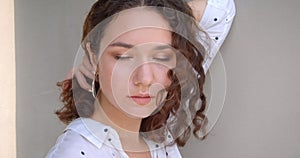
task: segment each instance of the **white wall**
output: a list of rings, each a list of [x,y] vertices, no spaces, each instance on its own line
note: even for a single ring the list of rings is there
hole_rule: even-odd
[[[182,151],[183,157],[224,158],[256,158],[280,158],[284,157],[291,158],[300,158],[300,129],[299,122],[300,106],[299,102],[300,90],[300,62],[297,62],[300,58],[300,30],[299,11],[300,1],[296,0],[263,0],[240,1],[236,0],[237,14],[231,33],[221,50],[226,67],[227,77],[227,91],[225,103],[220,119],[211,133],[205,141],[201,142],[192,139]],[[17,77],[17,150],[18,158],[42,158],[53,144],[64,127],[57,119],[53,113],[59,106],[58,95],[58,90],[55,86],[56,82],[63,79],[67,71],[71,67],[74,55],[79,47],[81,26],[84,18],[93,0],[86,1],[76,0],[29,0],[25,1],[15,0]]]

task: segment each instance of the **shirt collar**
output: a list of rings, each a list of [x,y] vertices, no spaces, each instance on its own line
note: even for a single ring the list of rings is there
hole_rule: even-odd
[[[72,130],[78,133],[86,139],[93,144],[98,148],[102,148],[100,147],[107,141],[109,134],[113,134],[113,135],[118,137],[115,131],[110,127],[99,122],[92,120],[94,119],[80,117],[80,118],[77,119],[73,121],[69,124],[65,130]]]
[[[106,125],[89,118],[85,118],[81,117],[73,121],[66,127],[65,131],[68,130],[72,130],[78,133],[98,148],[101,148],[103,144],[104,143],[109,146],[113,146],[113,147],[118,149],[122,149],[121,143],[119,137],[119,136],[115,130],[109,126]],[[165,144],[163,143],[157,143],[153,141],[146,139],[144,139],[151,151],[152,150],[156,150],[165,146]],[[169,135],[168,133],[167,142],[171,142],[173,139],[170,134]]]

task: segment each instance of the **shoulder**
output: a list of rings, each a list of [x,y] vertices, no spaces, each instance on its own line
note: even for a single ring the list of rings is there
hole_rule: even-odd
[[[110,157],[109,152],[111,155],[111,148],[106,145],[103,145],[104,138],[107,136],[100,132],[97,133],[97,131],[105,131],[106,127],[89,119],[81,118],[70,123],[62,135],[59,136],[57,140],[55,145],[51,148],[46,157],[47,158],[63,158],[67,157],[78,158],[85,158],[106,157]]]
[[[66,130],[57,140],[56,144],[52,147],[46,157],[46,158],[50,158],[69,157],[82,157],[85,155],[85,151],[88,143],[81,135],[74,131],[70,130]]]

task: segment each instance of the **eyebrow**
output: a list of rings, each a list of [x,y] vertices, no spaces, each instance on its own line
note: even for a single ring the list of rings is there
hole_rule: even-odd
[[[117,47],[121,47],[128,48],[129,49],[134,47],[134,45],[121,42],[117,42],[109,45],[110,46]]]
[[[153,50],[159,50],[168,49],[172,49],[172,47],[168,44],[162,44],[164,45],[160,45],[154,48]]]
[[[129,49],[134,47],[134,45],[122,42],[115,42],[117,43],[113,43],[108,46],[117,47],[121,47]],[[165,44],[157,46],[152,50],[159,50],[168,49],[172,49],[172,47],[168,44]]]

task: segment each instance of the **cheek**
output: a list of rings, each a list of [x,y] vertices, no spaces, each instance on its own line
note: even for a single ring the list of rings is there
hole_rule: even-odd
[[[170,69],[164,66],[157,66],[154,72],[155,72],[155,74],[156,82],[163,85],[164,87],[168,87],[170,86],[172,82],[170,78],[168,76],[168,72]]]
[[[130,74],[126,68],[127,67],[121,67],[117,64],[113,62],[104,62],[100,68],[99,68],[101,75],[99,78],[102,90],[105,95],[110,98],[112,97],[117,98],[121,94],[126,94],[126,93],[128,90],[128,82],[129,74]]]
[[[101,89],[102,91],[106,91],[107,93],[107,90],[111,91],[111,85],[112,77],[113,65],[110,64],[106,62],[103,62],[103,64],[99,64],[99,78]]]

